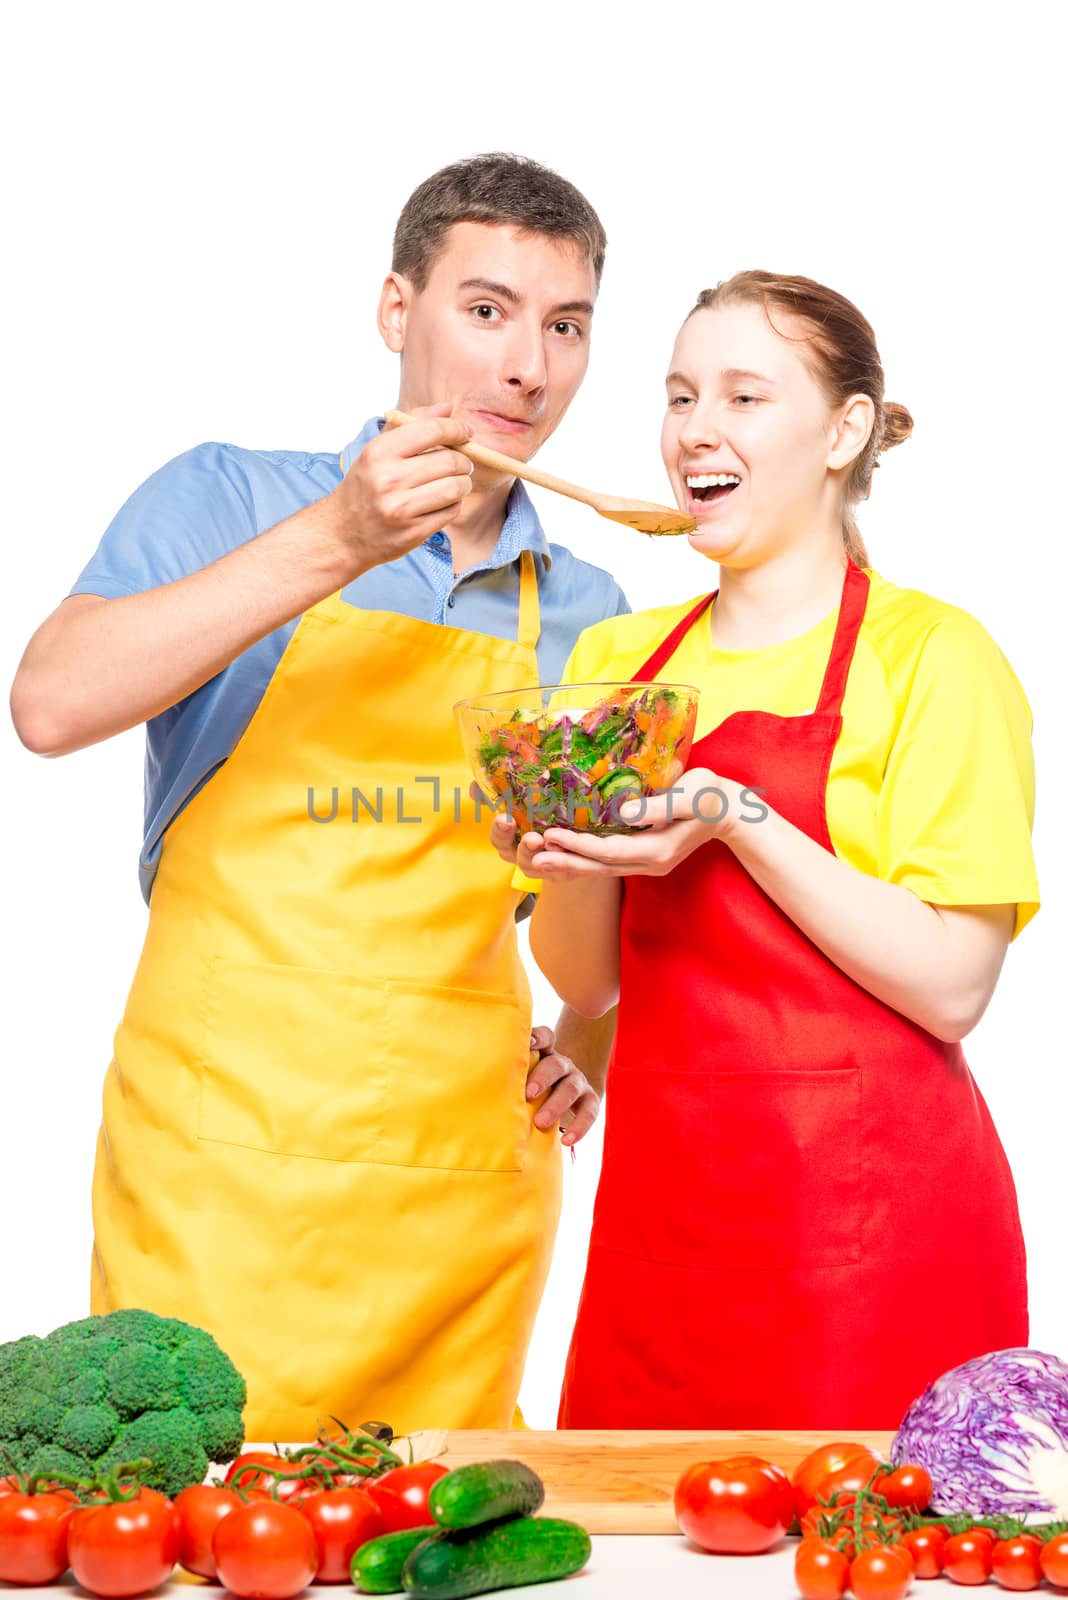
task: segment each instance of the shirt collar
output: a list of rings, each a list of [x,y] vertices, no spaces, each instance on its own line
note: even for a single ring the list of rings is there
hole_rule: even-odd
[[[551,550],[536,510],[522,480],[516,479],[508,497],[502,530],[492,555],[480,566],[498,568],[510,565],[518,559],[521,552],[526,549],[541,557],[546,571],[552,566]],[[341,455],[342,470],[346,473],[366,445],[381,432],[385,425],[384,417],[377,416],[368,420],[355,438],[346,446]]]

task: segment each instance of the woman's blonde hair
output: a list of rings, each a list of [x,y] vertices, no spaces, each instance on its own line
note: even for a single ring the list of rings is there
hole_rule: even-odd
[[[909,438],[914,421],[905,407],[883,399],[884,375],[873,329],[854,304],[838,293],[806,277],[752,270],[741,272],[711,288],[703,290],[689,315],[730,304],[760,304],[776,332],[785,338],[793,337],[775,324],[773,310],[800,320],[804,326],[802,339],[810,355],[809,366],[832,407],[842,404],[853,394],[866,394],[875,407],[875,424],[864,448],[851,464],[845,482],[843,536],[846,552],[858,566],[868,566],[868,556],[854,516],[854,505],[868,497],[879,454]]]

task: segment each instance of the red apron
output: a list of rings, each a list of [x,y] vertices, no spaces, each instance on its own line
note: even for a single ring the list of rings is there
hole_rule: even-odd
[[[1024,1248],[1011,1173],[990,1116],[957,1044],[945,1044],[855,983],[763,892],[724,843],[710,839],[665,878],[626,877],[621,918],[621,1001],[608,1085],[603,1159],[584,1283],[566,1368],[557,1426],[576,1428],[893,1429],[911,1400],[946,1369],[988,1350],[1027,1345],[1028,1329]],[[737,711],[693,747],[690,764],[764,791],[765,803],[831,852],[825,793],[847,677],[867,600],[869,580],[852,562],[847,569],[835,637],[816,711],[796,717]],[[685,634],[709,610],[711,595],[687,615],[634,677],[657,679]]]

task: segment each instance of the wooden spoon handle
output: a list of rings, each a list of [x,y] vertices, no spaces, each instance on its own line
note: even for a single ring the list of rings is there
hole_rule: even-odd
[[[519,478],[597,509],[601,499],[593,492],[540,470],[529,464],[473,442],[453,447],[478,464]],[[398,410],[390,410],[384,414],[388,425],[397,425],[414,420],[408,414]]]

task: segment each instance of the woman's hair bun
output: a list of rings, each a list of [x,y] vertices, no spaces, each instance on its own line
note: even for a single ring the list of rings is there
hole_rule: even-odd
[[[894,402],[883,402],[883,432],[878,448],[880,452],[901,444],[910,436],[913,428],[913,418],[906,408]]]

